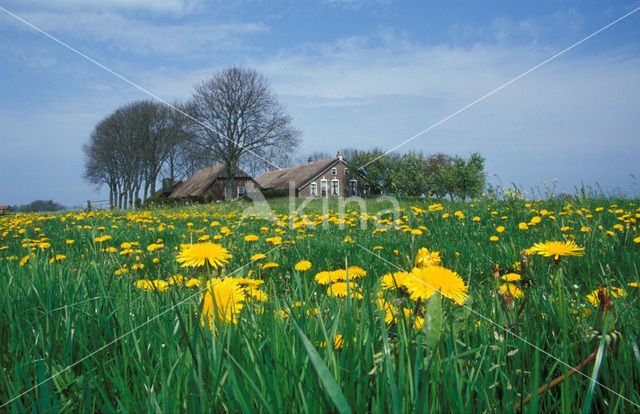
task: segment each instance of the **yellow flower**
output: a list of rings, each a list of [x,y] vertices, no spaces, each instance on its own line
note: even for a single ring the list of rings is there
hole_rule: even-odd
[[[279,264],[274,262],[268,262],[263,265],[262,264],[262,269],[269,269],[279,267]]]
[[[527,223],[523,222],[520,222],[518,225],[519,229],[522,230],[527,230],[528,228],[528,227]]]
[[[180,263],[182,263],[181,267],[197,267],[205,265],[208,262],[212,267],[216,268],[227,262],[232,256],[228,251],[219,244],[215,244],[210,242],[196,244],[190,245],[181,251],[176,260]]]
[[[503,283],[499,288],[500,293],[503,294],[507,291],[516,299],[523,296],[523,292],[514,284],[510,283]]]
[[[435,292],[439,291],[442,295],[451,299],[460,304],[468,297],[467,291],[468,289],[461,277],[455,272],[440,266],[429,266],[421,268],[417,267],[413,268],[409,277],[407,277],[405,284],[408,289],[412,299],[417,300],[423,300],[432,296]]]
[[[233,278],[228,278],[223,280],[215,279],[209,283],[209,286],[203,296],[203,305],[201,317],[201,321],[203,325],[207,324],[211,327],[214,319],[216,323],[237,323],[237,315],[243,307],[243,302],[245,299],[245,292]]]
[[[72,239],[68,239],[67,241],[66,239],[66,244],[69,244],[70,245],[74,243],[75,241]]]
[[[611,287],[611,289],[609,290],[605,288],[600,288],[595,290],[587,295],[587,299],[594,307],[598,307],[600,303],[598,296],[599,290],[603,289],[608,293],[611,298],[623,297],[627,295],[626,291],[623,289],[615,287]]]
[[[322,271],[318,273],[317,273],[315,277],[316,282],[320,284],[325,285],[331,282],[332,278],[331,277],[331,272],[327,271]]]
[[[244,240],[247,242],[253,242],[259,240],[259,236],[251,234],[244,236]]]
[[[521,276],[515,273],[509,273],[502,276],[502,280],[509,282],[521,280]]]
[[[553,257],[556,261],[562,256],[580,256],[584,255],[584,248],[577,245],[572,241],[567,241],[563,242],[557,241],[548,241],[544,243],[536,243],[528,250],[532,253],[536,253],[540,255],[544,255],[546,257]]]
[[[358,286],[355,282],[351,282],[348,284],[345,282],[337,282],[332,284],[328,287],[326,292],[328,296],[337,297],[346,297],[349,291],[352,298],[355,297],[359,299],[363,297],[357,290]]]
[[[311,262],[306,260],[303,260],[299,262],[294,266],[294,270],[299,271],[304,271],[309,270],[312,266]]]
[[[477,222],[481,221],[481,218],[478,216],[476,216],[472,218],[472,221]]]
[[[635,238],[632,240],[636,243],[640,243],[640,236]]]
[[[210,235],[204,235],[200,237],[197,240],[202,242],[206,241],[210,239]]]
[[[395,272],[393,273],[389,272],[383,276],[382,280],[381,285],[383,289],[393,289],[398,288],[405,285],[406,279],[411,276],[406,272]]]
[[[146,291],[149,290],[154,290],[163,291],[167,289],[169,285],[166,281],[162,280],[149,280],[144,279],[138,280],[135,284],[136,288],[142,289]]]
[[[266,255],[261,253],[257,253],[253,255],[252,255],[250,259],[251,261],[255,261],[260,260],[266,258]]]
[[[162,244],[153,243],[148,246],[147,245],[147,250],[150,252],[164,248],[164,245]]]
[[[419,267],[424,267],[438,265],[442,262],[438,252],[431,252],[425,247],[419,249],[416,255],[414,262],[414,266]]]
[[[111,239],[112,237],[109,235],[105,235],[103,236],[102,236],[94,238],[94,241],[97,242],[103,242]]]
[[[343,337],[341,334],[337,334],[334,339],[334,349],[342,349],[343,345],[344,342]]]
[[[49,263],[53,263],[55,261],[61,261],[66,259],[66,257],[65,255],[57,254],[55,256],[51,258]]]
[[[376,245],[378,246],[374,246],[372,250],[382,250],[383,248],[383,246]]]
[[[580,230],[582,232],[590,232],[591,230],[590,228],[586,226],[582,226]]]
[[[418,229],[413,229],[412,231],[411,229],[411,234],[414,235],[422,235],[422,231]]]
[[[497,232],[500,233],[504,232],[505,231],[505,227],[503,226],[498,226],[496,229]]]
[[[357,266],[349,266],[347,270],[350,279],[352,278],[356,279],[357,278],[362,278],[366,276],[366,271],[363,269]],[[346,280],[346,276],[345,274],[345,278]]]
[[[489,240],[494,242],[499,240],[499,237],[494,235],[495,236],[491,236],[489,239]]]

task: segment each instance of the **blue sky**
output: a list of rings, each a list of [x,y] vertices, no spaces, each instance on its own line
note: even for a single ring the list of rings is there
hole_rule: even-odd
[[[265,76],[303,134],[299,156],[318,150],[333,153],[341,147],[388,149],[418,133],[639,6],[639,1],[440,2],[377,0],[275,1],[119,0],[98,2],[87,0],[0,0],[1,6],[169,102],[189,99],[194,84],[233,64],[253,67]],[[640,127],[640,15],[639,11],[397,150],[418,150],[463,155],[478,151],[487,158],[486,169],[492,184],[517,184],[527,190],[546,181],[568,191],[581,184],[600,184],[606,191],[640,194],[640,165],[637,150]],[[122,105],[148,96],[0,10],[0,204],[22,204],[38,199],[52,199],[70,206],[106,198],[104,193],[84,183],[82,149],[96,123]]]

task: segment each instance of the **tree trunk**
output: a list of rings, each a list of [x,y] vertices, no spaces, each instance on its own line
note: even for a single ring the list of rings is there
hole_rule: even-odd
[[[230,202],[233,198],[233,185],[236,169],[235,163],[228,162],[226,163],[227,171],[227,176],[225,179],[225,200]]]

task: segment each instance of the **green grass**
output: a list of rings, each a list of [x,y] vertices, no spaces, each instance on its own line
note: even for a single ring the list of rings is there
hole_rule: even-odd
[[[522,409],[526,412],[575,411],[636,412],[640,403],[639,309],[638,288],[626,284],[639,281],[638,200],[581,199],[570,202],[551,199],[537,202],[480,200],[470,203],[442,202],[442,210],[428,211],[432,201],[401,202],[401,211],[384,212],[391,204],[367,201],[367,229],[360,229],[360,211],[351,203],[340,217],[335,202],[324,217],[321,202],[313,202],[304,210],[318,226],[291,229],[287,200],[270,202],[284,227],[265,219],[247,218],[236,228],[246,203],[230,203],[165,210],[8,216],[0,219],[0,315],[0,405],[11,412],[116,412],[179,411],[308,412],[520,412],[514,407],[533,392],[533,400]],[[401,311],[394,323],[385,323],[385,313],[377,304],[381,276],[390,271],[410,270],[419,247],[440,252],[444,266],[457,272],[468,284],[470,297],[463,307],[436,296],[417,304],[398,291],[384,291],[384,297],[396,307],[410,309],[406,317]],[[198,288],[173,287],[165,291],[142,291],[133,282],[142,279],[168,279],[177,273],[194,278],[224,276],[262,278],[269,299],[265,302],[247,301],[235,324],[217,324],[214,331],[200,322],[202,300]],[[579,373],[537,397],[535,390],[571,369],[584,359],[601,343],[584,340],[590,328],[597,325],[598,312],[585,297],[600,286],[623,288],[627,295],[612,299],[620,340],[603,354],[596,385]],[[522,275],[533,281],[511,308],[501,302],[491,268],[497,263],[504,272],[514,271],[522,250],[538,242],[573,239],[586,250],[584,256],[562,258],[559,263],[541,256],[529,257],[530,264]],[[234,255],[223,271],[180,268],[175,259],[179,246],[205,235],[216,236],[225,225],[234,233],[216,240]],[[356,264],[367,271],[367,277],[357,280],[363,299],[330,297],[313,278],[318,271],[342,268]],[[384,232],[375,232],[375,213],[400,220]],[[121,256],[120,243],[137,241],[140,252]],[[314,267],[305,273],[292,269],[299,260],[310,260]],[[145,247],[161,238],[165,248],[150,253]],[[536,215],[542,222],[520,231],[518,223],[530,221]],[[285,243],[274,247],[264,239],[279,235]],[[271,251],[266,259],[252,264],[251,255]],[[412,326],[416,315],[427,319],[420,330]],[[280,264],[276,269],[261,269],[258,264],[270,261]],[[260,235],[258,242],[244,242],[246,233]],[[336,335],[343,335],[340,350],[333,346]],[[95,237],[110,234],[111,240],[96,242]],[[419,236],[402,230],[423,228]],[[591,377],[594,364],[581,371]],[[23,266],[19,260],[28,255],[33,255]],[[142,270],[131,270],[139,262],[145,265]],[[67,258],[50,262],[59,253]],[[113,274],[126,266],[128,272]],[[343,242],[348,235],[355,243]]]

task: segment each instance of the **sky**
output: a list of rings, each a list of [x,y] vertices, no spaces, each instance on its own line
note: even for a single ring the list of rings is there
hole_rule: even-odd
[[[640,10],[557,56],[553,57],[640,6],[640,1],[574,1],[564,0],[525,2],[501,1],[468,2],[371,0],[266,1],[142,0],[0,0],[0,204],[19,205],[43,198],[71,206],[107,199],[106,188],[97,189],[83,180],[84,164],[82,149],[96,124],[121,106],[137,100],[154,99],[133,84],[168,102],[188,101],[195,86],[232,65],[250,67],[263,74],[303,135],[297,156],[319,151],[332,154],[343,147],[390,149],[427,129],[423,134],[396,149],[466,156],[479,151],[486,159],[486,172],[490,184],[509,187],[515,184],[530,194],[548,187],[570,192],[582,185],[603,189],[608,194],[640,196],[640,159],[637,148],[640,141]],[[103,66],[97,65],[15,18],[12,13]]]

